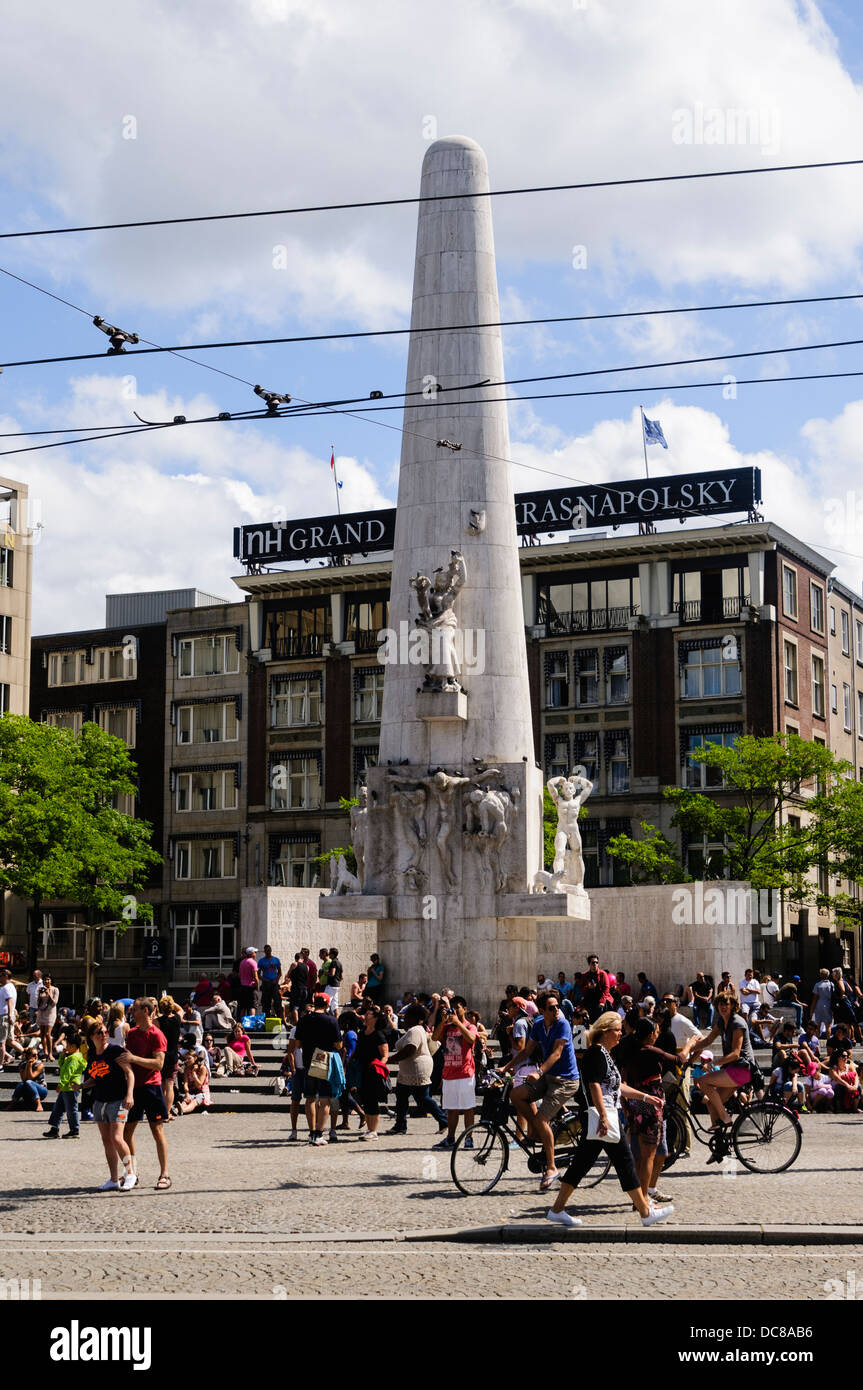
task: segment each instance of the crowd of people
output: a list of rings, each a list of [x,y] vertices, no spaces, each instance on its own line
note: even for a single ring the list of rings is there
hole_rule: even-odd
[[[274,1088],[289,1102],[289,1142],[299,1142],[303,1117],[308,1145],[338,1143],[355,1121],[361,1141],[407,1134],[410,1109],[437,1122],[436,1149],[453,1150],[460,1128],[471,1130],[489,1067],[513,1076],[511,1098],[519,1133],[543,1149],[542,1193],[558,1189],[548,1219],[566,1225],[577,1223],[565,1206],[601,1147],[611,1154],[621,1186],[647,1226],[667,1218],[673,1208],[659,1186],[665,1155],[665,1106],[673,1091],[687,1130],[686,1107],[704,1106],[715,1127],[729,1121],[725,1102],[738,1088],[778,1097],[795,1110],[857,1112],[862,1089],[852,1054],[863,1022],[863,995],[847,971],[821,969],[807,1009],[801,999],[799,977],[783,981],[749,968],[736,983],[726,971],[717,982],[701,971],[691,983],[660,991],[643,971],[630,983],[624,972],[602,968],[596,953],[571,977],[540,972],[535,985],[507,985],[495,1018],[486,1021],[449,987],[433,994],[409,991],[393,1004],[384,1001],[385,967],[376,954],[346,990],[337,948],[300,949],[286,971],[268,944],[260,954],[249,946],[230,975],[200,978],[184,1004],[171,997],[89,1001],[82,1013],[63,1007],[50,976],[34,970],[23,1009],[8,971],[0,971],[0,1062],[20,1071],[9,1105],[43,1111],[49,1098],[45,1062],[58,1062],[57,1086],[44,1138],[79,1138],[81,1120],[92,1120],[99,1129],[109,1173],[102,1190],[131,1190],[138,1182],[134,1131],[146,1118],[159,1164],[158,1191],[170,1189],[165,1125],[186,1114],[207,1114],[212,1105],[211,1078],[259,1075],[253,1040],[265,1017],[275,1021],[284,1049]],[[557,1170],[551,1121],[580,1095],[590,1118],[589,1138],[566,1173]],[[754,1049],[770,1047],[771,1065],[762,1071]]]

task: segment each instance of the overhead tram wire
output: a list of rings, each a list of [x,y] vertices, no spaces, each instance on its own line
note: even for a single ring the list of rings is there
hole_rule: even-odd
[[[388,406],[367,405],[362,412],[324,403],[300,414],[289,410],[273,414],[263,411],[216,415],[181,421],[148,422],[139,426],[127,426],[87,438],[65,439],[41,445],[0,451],[0,456],[29,452],[71,444],[95,442],[102,439],[206,423],[242,423],[266,420],[319,418],[325,416],[342,415],[435,443],[435,437],[419,434],[406,428],[368,419],[368,414],[403,410],[400,404]],[[551,400],[722,388],[728,385],[727,379],[721,381],[659,384],[643,383],[637,386],[545,393],[459,401],[457,405],[501,403],[512,404],[537,400]],[[863,378],[863,369],[851,371],[803,374],[777,377],[734,378],[735,385],[762,385],[801,381]],[[541,472],[575,481],[568,475],[484,453],[474,455],[509,463],[513,466]],[[429,400],[424,406],[414,405],[416,409],[443,407],[451,404],[446,401]]]
[[[121,222],[0,232],[0,239],[21,239],[29,237],[224,221],[410,205],[444,201],[451,202],[471,198],[519,196],[543,193],[648,185],[763,174],[858,166],[863,164],[863,159],[852,159],[810,162],[773,166],[767,166],[591,181],[490,190],[482,193],[473,192],[355,201],[350,202],[253,211],[149,219]]]
[[[452,325],[439,330],[449,332],[474,331],[489,328],[544,326],[567,323],[587,323],[611,320],[713,312],[730,310],[797,306],[807,304],[838,303],[863,299],[863,293],[738,302],[573,315],[527,318]],[[187,352],[245,347],[261,347],[419,334],[437,331],[433,328],[416,329],[406,327],[380,330],[360,330],[336,333],[301,335],[163,346],[152,344],[146,348],[128,350],[116,355],[126,359],[137,356],[164,353],[178,354]],[[4,369],[71,362],[108,359],[108,354],[103,352],[60,356],[0,363]],[[0,267],[1,272],[89,316],[86,311],[37,285]],[[218,371],[209,364],[198,362],[199,366]],[[253,384],[242,378],[234,377],[248,386]]]
[[[142,351],[149,353],[168,353],[180,359],[249,386],[254,385],[245,379],[207,363],[199,362],[184,355],[186,349],[171,347],[164,347],[142,337],[140,341],[147,343],[148,347]],[[0,273],[84,315],[92,323],[95,317],[80,306],[1,266]],[[88,355],[84,358],[55,360],[105,360],[110,354],[104,353]],[[111,356],[126,356],[126,353],[111,354]]]
[[[441,399],[430,400],[425,390],[390,393],[374,398],[416,404],[411,398],[423,396],[430,405],[445,406],[452,394],[480,387],[490,389],[561,380],[643,371],[681,365],[689,366],[769,355],[777,355],[863,345],[863,339],[856,339],[738,352],[728,352],[696,358],[668,360],[654,363],[643,363],[482,383],[467,384],[457,387],[440,388]],[[369,398],[365,396],[310,402],[295,397],[291,405],[277,412],[277,417],[314,417],[323,412],[349,413],[342,408],[355,405],[371,410],[402,408],[365,405]],[[120,425],[80,426],[0,434],[0,438],[7,438],[78,432],[138,430],[135,425]],[[221,412],[232,420],[269,418],[256,410]],[[857,375],[853,373],[827,373],[814,376],[762,378],[769,381],[817,379],[821,377]],[[554,399],[555,395],[582,394],[607,394],[600,392],[516,396],[506,399],[519,400]],[[689,384],[661,387],[646,383],[634,390],[691,389]],[[143,424],[206,423],[214,416],[197,420],[142,422]],[[454,402],[457,405],[477,402]],[[712,383],[693,383],[698,386]]]

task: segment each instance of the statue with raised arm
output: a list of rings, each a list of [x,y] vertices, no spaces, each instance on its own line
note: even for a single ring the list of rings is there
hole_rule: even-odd
[[[438,810],[438,824],[435,843],[448,887],[452,889],[457,886],[450,836],[456,827],[456,812],[461,810],[455,795],[460,789],[501,775],[499,769],[487,768],[476,771],[469,776],[448,773],[440,768],[427,774],[406,772],[400,768],[389,768],[388,775],[395,779],[395,786],[401,784],[412,787],[424,786]]]
[[[458,623],[453,609],[456,597],[466,582],[466,569],[463,556],[459,550],[452,550],[449,566],[436,569],[433,580],[419,573],[409,582],[417,595],[419,611],[414,623],[424,633],[426,640],[423,664],[425,668],[424,690],[456,692],[462,690],[459,679],[461,668],[455,648],[454,638]]]
[[[579,893],[584,894],[584,862],[579,823],[579,815],[581,807],[592,792],[594,784],[585,777],[574,772],[570,777],[558,776],[548,779],[547,788],[557,809],[557,828],[555,833],[553,871],[555,876],[560,875],[557,891],[575,890]]]

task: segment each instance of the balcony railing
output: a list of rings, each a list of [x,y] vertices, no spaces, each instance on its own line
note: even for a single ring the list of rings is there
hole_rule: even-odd
[[[356,653],[377,651],[380,644],[378,635],[379,630],[369,630],[361,629],[356,631],[353,637],[355,644]]]
[[[321,634],[297,634],[274,640],[272,647],[275,659],[287,659],[299,657],[321,656],[325,644],[332,639]]]
[[[742,609],[750,604],[749,596],[736,596],[714,601],[700,600],[680,602],[676,605],[681,624],[716,623],[740,618]]]
[[[558,613],[545,621],[546,636],[555,636],[593,632],[626,629],[631,619],[639,615],[640,609],[636,604],[603,609],[583,610]]]

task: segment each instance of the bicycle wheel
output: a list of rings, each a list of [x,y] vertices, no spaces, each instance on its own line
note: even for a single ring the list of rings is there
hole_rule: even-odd
[[[611,1156],[605,1151],[601,1151],[597,1156],[594,1162],[581,1182],[579,1186],[595,1187],[607,1176],[612,1166]]]
[[[472,1196],[485,1195],[493,1189],[507,1167],[509,1152],[507,1140],[503,1132],[491,1124],[480,1122],[460,1136],[452,1152],[450,1164],[453,1181],[463,1195]],[[473,1148],[465,1147],[468,1139],[472,1141]]]
[[[731,1133],[735,1154],[744,1167],[755,1173],[779,1173],[790,1167],[798,1156],[802,1142],[802,1131],[796,1116],[780,1104],[758,1100],[746,1107],[734,1122]]]

